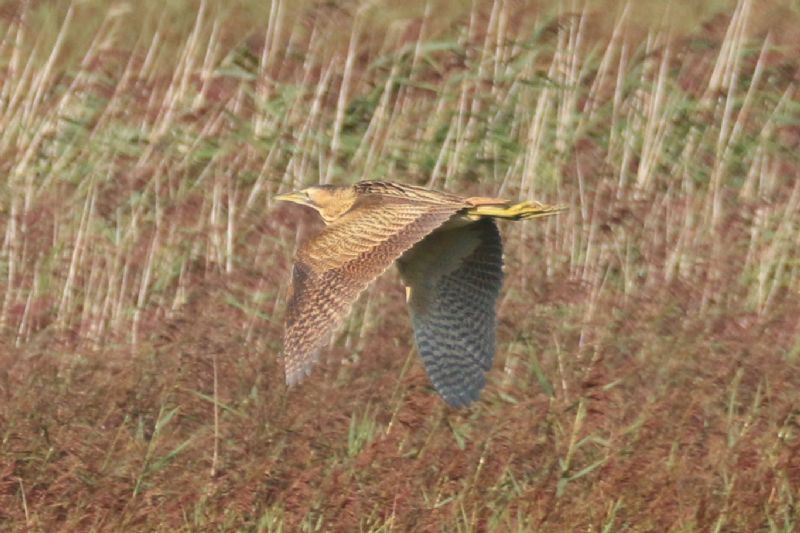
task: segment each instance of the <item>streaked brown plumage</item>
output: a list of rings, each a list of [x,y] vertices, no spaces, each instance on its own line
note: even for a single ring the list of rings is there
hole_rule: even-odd
[[[367,181],[350,186],[315,186],[276,198],[309,206],[317,210],[327,225],[323,231],[300,247],[296,255],[286,320],[283,354],[287,385],[294,385],[309,373],[331,335],[342,323],[348,311],[361,292],[396,260],[404,283],[407,287],[416,341],[429,375],[440,394],[452,405],[465,405],[477,399],[494,355],[495,304],[502,282],[502,245],[493,218],[524,219],[555,214],[563,208],[529,201],[511,205],[509,201],[495,198],[464,198],[453,194],[389,182]]]

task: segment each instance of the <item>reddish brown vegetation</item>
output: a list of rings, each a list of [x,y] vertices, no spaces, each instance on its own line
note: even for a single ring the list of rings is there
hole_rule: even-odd
[[[724,12],[698,33],[667,38],[634,28],[603,68],[589,46],[576,47],[580,14],[534,24],[541,11],[508,1],[474,7],[470,33],[456,34],[417,13],[385,35],[363,29],[381,17],[364,18],[338,147],[331,147],[353,13],[332,5],[270,36],[284,47],[259,66],[266,30],[241,35],[223,18],[217,35],[212,15],[198,22],[199,37],[148,45],[162,53],[146,70],[147,43],[132,51],[93,49],[75,79],[60,71],[40,83],[60,98],[41,99],[20,65],[4,66],[2,94],[28,94],[1,113],[0,168],[10,176],[0,204],[0,527],[15,530],[366,530],[699,531],[793,530],[800,482],[800,327],[796,102],[797,58],[784,47],[758,54],[762,41],[727,35],[743,16]],[[530,193],[573,206],[557,219],[505,226],[507,281],[499,311],[498,357],[482,400],[468,410],[452,411],[435,395],[413,350],[402,290],[393,272],[378,281],[311,377],[287,392],[279,359],[284,299],[294,243],[321,227],[313,212],[270,205],[274,191],[323,178],[347,180],[351,174],[423,183],[430,178],[471,195]],[[760,39],[767,14],[752,11],[751,33]],[[117,42],[110,21],[98,30],[98,43]],[[663,58],[667,103],[655,104]],[[413,48],[432,43],[447,46],[412,57]],[[603,32],[586,22],[588,40]],[[532,127],[541,102],[542,130]],[[783,45],[790,27],[772,37]],[[234,74],[213,70],[243,64]],[[368,70],[385,53],[388,62]]]
[[[712,527],[723,512],[732,528],[743,531],[764,527],[764,516],[800,483],[797,393],[800,375],[788,355],[797,337],[798,302],[784,299],[766,321],[732,309],[711,316],[692,318],[696,291],[681,286],[658,286],[623,304],[612,294],[591,326],[595,337],[582,355],[569,303],[582,297],[520,270],[511,262],[512,290],[525,280],[538,289],[536,307],[520,295],[503,308],[501,340],[527,330],[549,377],[560,374],[553,360],[553,336],[560,338],[560,349],[568,355],[564,378],[569,394],[548,400],[531,376],[518,371],[507,386],[490,385],[479,405],[462,413],[447,409],[428,385],[418,361],[397,386],[411,334],[403,316],[402,296],[391,278],[379,282],[389,293],[383,324],[366,337],[361,359],[351,366],[324,364],[301,386],[286,393],[276,356],[280,327],[264,321],[256,345],[244,346],[237,324],[248,317],[223,303],[227,294],[259,284],[261,273],[193,282],[188,304],[174,317],[149,326],[151,340],[137,348],[75,349],[50,340],[15,349],[7,343],[2,350],[2,419],[4,456],[0,496],[2,518],[23,525],[22,490],[35,528],[58,522],[74,528],[186,527],[196,509],[215,522],[229,513],[234,524],[256,521],[265,509],[279,505],[290,530],[310,513],[322,515],[326,528],[354,529],[368,517],[405,529],[431,529],[460,519],[461,505],[480,528],[504,505],[509,521],[547,530],[599,528],[607,518],[610,504],[620,501],[616,522],[650,530],[690,525],[702,530]],[[579,400],[586,404],[586,417],[576,437],[595,436],[604,442],[577,449],[570,474],[602,457],[606,462],[591,474],[569,483],[560,498],[555,493]],[[363,412],[369,404],[381,431],[356,457],[348,458],[347,437],[351,415]],[[150,445],[154,460],[188,441],[188,446],[162,469],[144,475],[140,493],[132,495]],[[213,444],[213,358],[219,371],[219,464],[210,476]],[[176,409],[175,417],[155,436],[160,411]],[[461,450],[449,427],[468,428],[469,439]],[[270,274],[270,284],[286,277],[285,267]],[[491,377],[502,380],[503,352]],[[508,404],[497,395],[500,390],[517,400]],[[348,353],[334,348],[329,361]],[[566,316],[547,311],[565,305]]]

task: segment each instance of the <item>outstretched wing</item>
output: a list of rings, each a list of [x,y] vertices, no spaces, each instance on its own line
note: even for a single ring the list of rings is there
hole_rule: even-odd
[[[435,232],[416,245],[398,261],[402,278],[410,290],[409,303],[417,347],[433,385],[448,403],[454,406],[464,406],[477,399],[485,383],[485,374],[491,367],[495,351],[496,316],[495,307],[502,283],[502,246],[500,234],[493,220],[483,219],[474,223]]]
[[[395,198],[373,198],[362,202],[307,243],[298,252],[293,270],[292,289],[288,304],[285,329],[283,353],[287,385],[292,385],[302,380],[319,358],[320,349],[326,345],[332,333],[340,326],[353,303],[370,282],[387,269],[403,253],[463,208],[463,204],[446,205],[431,203],[410,202]]]

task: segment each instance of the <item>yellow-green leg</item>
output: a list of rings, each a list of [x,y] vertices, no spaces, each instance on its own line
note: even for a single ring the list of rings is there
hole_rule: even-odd
[[[565,210],[566,206],[552,205],[548,205],[533,201],[525,201],[509,206],[478,206],[467,211],[467,215],[471,218],[476,218],[488,217],[517,220],[543,217],[553,215]]]

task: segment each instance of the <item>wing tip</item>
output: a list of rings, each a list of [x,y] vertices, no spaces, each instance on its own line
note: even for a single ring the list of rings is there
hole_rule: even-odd
[[[467,408],[476,402],[480,396],[480,389],[475,391],[471,391],[463,394],[455,395],[444,394],[440,393],[442,397],[449,406],[453,408]]]
[[[290,371],[287,369],[285,372],[285,382],[288,388],[300,384],[309,373],[301,369]]]
[[[447,379],[438,371],[434,370],[426,365],[431,382],[438,393],[450,407],[457,408],[462,408],[467,407],[479,400],[481,394],[486,385],[486,372],[474,368],[470,373],[459,376],[455,382]]]
[[[284,357],[284,366],[285,382],[288,387],[292,387],[302,382],[308,376],[319,359],[320,351],[318,350],[313,352],[304,360],[299,361]]]
[[[434,383],[434,386],[440,395],[450,407],[457,408],[466,408],[478,401],[482,391],[486,383],[483,373],[471,383],[465,383],[461,386],[444,385],[441,383]]]

